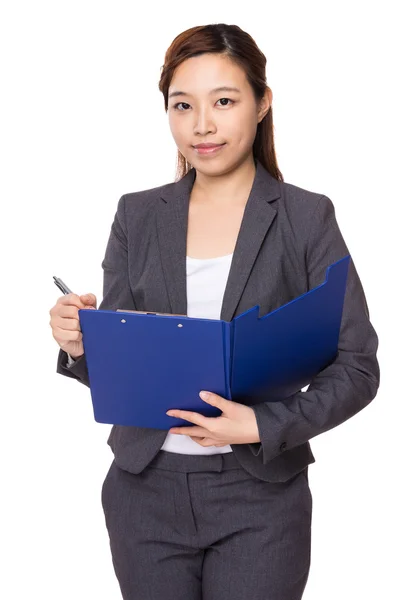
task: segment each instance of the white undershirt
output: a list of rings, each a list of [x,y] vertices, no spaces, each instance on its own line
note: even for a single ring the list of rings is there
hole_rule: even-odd
[[[225,288],[229,273],[233,254],[207,259],[202,259],[186,257],[187,269],[187,316],[212,319],[219,319],[224,295]],[[199,444],[186,435],[168,433],[160,450],[183,454],[211,454],[232,452],[232,447],[228,445],[221,447],[210,446],[204,447]]]

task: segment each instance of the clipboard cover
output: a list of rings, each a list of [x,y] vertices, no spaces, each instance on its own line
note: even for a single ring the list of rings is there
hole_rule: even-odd
[[[191,422],[165,415],[168,409],[180,409],[198,412],[209,417],[221,416],[221,411],[200,399],[199,392],[205,389],[237,402],[250,406],[260,402],[280,401],[309,384],[317,373],[334,361],[338,353],[338,341],[344,302],[350,254],[327,267],[325,282],[260,318],[258,305],[234,318],[231,322],[147,311],[135,311],[119,309],[115,311],[80,309],[79,315],[90,385],[95,422],[169,430],[176,426],[193,426]]]

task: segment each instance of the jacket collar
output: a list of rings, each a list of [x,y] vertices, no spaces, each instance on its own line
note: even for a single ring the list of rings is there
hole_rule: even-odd
[[[276,208],[270,204],[281,196],[281,184],[255,159],[256,171],[253,183],[244,212],[242,221],[233,255],[222,304],[220,319],[227,321],[232,320],[259,251],[268,230],[276,214]],[[158,241],[165,280],[170,303],[171,313],[187,315],[187,288],[186,271],[187,229],[189,201],[197,171],[193,168],[181,179],[164,187],[160,195],[162,201],[157,212]]]

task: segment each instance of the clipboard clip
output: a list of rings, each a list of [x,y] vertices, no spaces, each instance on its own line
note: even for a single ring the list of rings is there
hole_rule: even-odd
[[[142,314],[156,315],[169,316],[176,316],[187,317],[187,315],[180,314],[166,313],[147,311],[138,311],[132,310],[116,309],[116,312],[124,312]]]

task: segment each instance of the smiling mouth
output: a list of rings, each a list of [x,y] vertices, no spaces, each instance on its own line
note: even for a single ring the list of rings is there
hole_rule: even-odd
[[[226,145],[226,143],[221,144],[209,146],[193,146],[193,149],[199,154],[210,154],[214,153],[218,151]]]
[[[214,147],[222,145],[224,145],[224,143],[220,144],[222,143],[217,144],[213,143],[206,143],[208,144],[203,143],[202,144],[198,144],[193,146],[195,148],[207,148]]]

